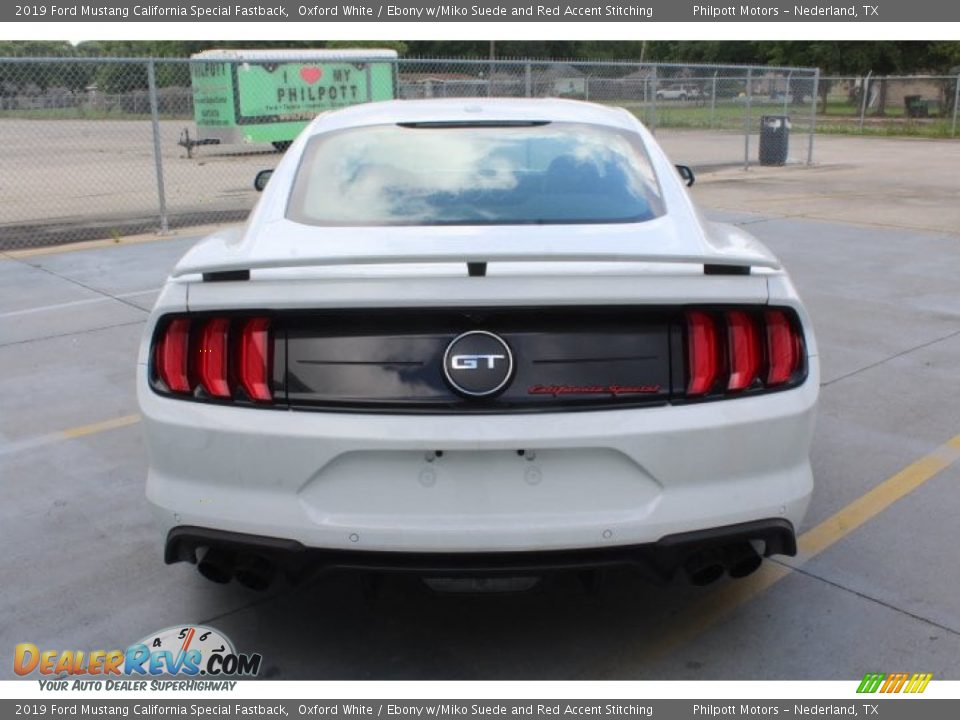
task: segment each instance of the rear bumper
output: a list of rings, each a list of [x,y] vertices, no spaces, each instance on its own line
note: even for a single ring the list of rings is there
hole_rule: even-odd
[[[692,558],[749,542],[765,556],[779,554],[792,556],[797,553],[794,526],[788,520],[773,518],[668,536],[654,543],[580,550],[497,553],[440,553],[372,552],[309,548],[296,541],[186,526],[172,528],[166,538],[165,559],[168,564],[179,562],[198,563],[198,551],[214,548],[237,560],[252,556],[263,559],[289,577],[296,579],[313,574],[341,570],[415,574],[421,576],[506,576],[617,567],[630,568],[653,580],[668,580]]]
[[[146,373],[140,373],[138,387],[150,460],[146,492],[164,534],[184,528],[203,528],[264,538],[284,538],[297,547],[373,557],[381,553],[484,555],[599,550],[652,546],[672,536],[775,518],[800,526],[814,486],[809,457],[819,379],[815,360],[805,384],[792,390],[757,397],[696,404],[620,410],[484,416],[409,416],[267,410],[184,402],[156,395],[146,384]]]

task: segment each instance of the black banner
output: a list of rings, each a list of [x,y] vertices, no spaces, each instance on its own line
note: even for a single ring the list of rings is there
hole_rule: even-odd
[[[3,4],[0,8],[0,22],[297,22],[708,22],[947,22],[960,20],[960,4],[946,0],[885,0],[827,2],[823,0],[724,2],[694,2],[690,0],[640,0],[636,2],[609,2],[590,0],[527,2],[520,0],[416,0],[336,2],[321,0],[209,1],[184,2],[176,0],[115,0],[84,2],[61,0],[55,2]]]
[[[859,695],[852,698],[815,700],[673,700],[617,699],[464,700],[456,699],[412,700],[304,700],[274,699],[238,700],[225,696],[221,699],[157,699],[147,696],[135,700],[90,698],[0,701],[0,718],[31,717],[36,719],[82,717],[186,717],[355,718],[359,720],[447,720],[451,718],[525,718],[529,720],[552,720],[584,718],[681,720],[732,718],[852,717],[879,720],[939,720],[960,715],[960,700],[923,700],[919,698],[893,699]]]

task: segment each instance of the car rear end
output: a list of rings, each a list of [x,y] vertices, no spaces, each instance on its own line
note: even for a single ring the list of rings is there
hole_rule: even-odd
[[[253,222],[279,239],[261,256],[248,234],[214,238],[179,265],[152,314],[141,350],[138,390],[150,455],[147,493],[166,536],[166,561],[199,562],[206,576],[264,588],[278,569],[295,578],[320,569],[357,568],[410,571],[433,576],[525,573],[627,564],[654,578],[667,579],[682,568],[695,583],[752,573],[763,555],[795,553],[795,534],[812,492],[809,450],[819,383],[815,343],[803,308],[784,270],[740,232],[699,223],[674,177],[660,187],[667,210],[639,223],[493,224],[478,232],[475,225],[325,228],[326,245],[310,250],[315,228],[286,216],[285,168],[279,168]],[[670,169],[654,147],[649,160],[660,174]],[[701,235],[699,249],[686,233]]]

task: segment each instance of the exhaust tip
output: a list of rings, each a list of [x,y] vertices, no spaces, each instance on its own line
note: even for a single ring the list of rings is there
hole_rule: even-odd
[[[740,579],[749,576],[759,568],[762,562],[762,558],[754,549],[750,543],[744,542],[726,548],[724,554],[727,572],[731,578]]]
[[[236,580],[245,587],[257,591],[264,591],[272,584],[276,571],[275,566],[268,559],[255,555],[247,555],[240,558],[235,573]]]
[[[220,584],[225,584],[229,582],[233,575],[233,556],[230,554],[216,548],[209,548],[204,551],[198,564],[198,570],[202,576],[211,581]]]
[[[714,553],[709,551],[693,553],[685,562],[683,568],[690,583],[696,586],[706,586],[720,579],[724,572],[724,567]]]

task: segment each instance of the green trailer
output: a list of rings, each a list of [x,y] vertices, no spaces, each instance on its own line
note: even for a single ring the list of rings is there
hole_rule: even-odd
[[[396,96],[395,74],[397,55],[395,51],[382,49],[292,50],[243,50],[217,49],[191,55],[191,76],[197,140],[189,141],[191,145],[204,144],[272,143],[277,149],[284,149],[318,113],[360,103],[392,99]]]

